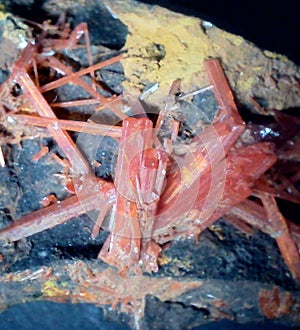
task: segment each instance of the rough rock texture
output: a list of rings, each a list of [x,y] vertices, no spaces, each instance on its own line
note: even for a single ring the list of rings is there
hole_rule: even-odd
[[[232,87],[235,92],[238,99],[242,104],[252,109],[259,111],[259,106],[268,109],[275,109],[279,110],[300,106],[299,78],[300,72],[299,68],[285,57],[265,50],[261,50],[241,37],[235,36],[219,29],[216,27],[206,28],[206,34],[214,45],[212,45],[217,57],[221,58]]]
[[[280,110],[300,106],[300,94],[299,90],[300,69],[284,56],[260,49],[240,36],[234,35],[224,31],[201,19],[182,15],[157,6],[145,5],[132,0],[117,1],[113,0],[109,2],[99,0],[85,1],[66,1],[46,0],[43,5],[43,10],[49,15],[56,17],[60,13],[64,11],[68,13],[68,20],[74,25],[84,21],[88,23],[93,44],[105,46],[116,49],[123,48],[127,53],[122,63],[125,69],[126,80],[123,84],[125,90],[131,94],[139,94],[154,84],[159,83],[159,91],[152,96],[151,101],[158,105],[168,93],[171,82],[178,78],[182,78],[182,89],[187,92],[207,85],[208,81],[203,68],[203,60],[209,57],[217,57],[221,59],[232,87],[240,104],[257,112],[262,112],[262,108]],[[12,63],[5,55],[13,42],[19,45],[30,38],[30,33],[25,29],[23,23],[11,17],[1,14],[1,23],[9,18],[10,22],[2,33],[5,42],[1,53],[0,66],[4,69],[3,63]],[[11,30],[7,38],[7,29]]]
[[[126,41],[128,30],[127,26],[119,18],[114,16],[107,5],[105,1],[90,0],[72,1],[45,1],[43,8],[54,16],[57,16],[57,13],[63,11],[68,13],[68,20],[75,26],[81,22],[85,22],[88,24],[91,37],[91,43],[94,45],[102,45],[110,48],[119,49],[123,47]]]
[[[235,320],[242,324],[246,324],[251,321],[263,329],[265,320],[270,320],[285,330],[285,324],[299,324],[299,314],[300,298],[299,293],[293,293],[274,286],[248,281],[235,282],[211,279],[207,280],[194,279],[183,277],[157,277],[141,275],[136,275],[126,279],[126,285],[124,285],[124,278],[111,269],[107,268],[95,261],[72,261],[62,260],[55,265],[40,267],[32,271],[26,270],[22,272],[12,273],[0,276],[0,287],[2,295],[5,299],[0,300],[0,311],[17,303],[38,300],[48,300],[61,303],[70,302],[74,304],[83,303],[91,303],[99,307],[103,310],[107,320],[114,319],[121,323],[125,322],[135,329],[191,329],[220,319]]]
[[[280,110],[300,106],[300,92],[299,87],[300,69],[285,57],[268,51],[261,50],[240,36],[234,35],[221,30],[207,22],[194,17],[189,17],[155,6],[148,6],[130,1],[110,1],[109,7],[116,16],[127,25],[129,32],[124,49],[128,50],[127,57],[123,60],[127,81],[124,85],[128,92],[138,94],[144,89],[156,82],[160,85],[159,93],[163,96],[167,94],[171,82],[179,77],[183,80],[182,89],[187,91],[208,85],[203,67],[203,60],[209,57],[217,57],[221,59],[231,84],[240,103],[255,111],[260,111],[259,106],[269,109],[276,109]]]
[[[32,40],[32,35],[27,25],[23,23],[17,18],[9,14],[3,13],[0,10],[0,75],[0,84],[7,78],[9,69],[12,64],[17,59],[22,48],[26,45],[27,41]]]

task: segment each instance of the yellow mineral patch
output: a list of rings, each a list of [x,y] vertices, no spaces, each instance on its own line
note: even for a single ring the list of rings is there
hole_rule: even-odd
[[[157,6],[147,5],[130,0],[120,1],[116,0],[104,1],[109,11],[126,25],[129,31],[124,48],[127,52],[122,62],[127,80],[123,84],[125,90],[132,95],[140,95],[142,91],[146,90],[156,83],[160,87],[146,100],[156,106],[162,106],[172,82],[178,78],[182,79],[181,90],[186,93],[208,85],[208,79],[203,67],[203,61],[209,57],[215,57],[220,59],[231,86],[234,90],[236,98],[242,104],[252,107],[249,103],[249,93],[253,93],[259,87],[257,77],[267,74],[273,66],[272,61],[283,61],[288,68],[292,65],[285,57],[268,51],[263,52],[252,43],[237,35],[224,31],[213,25],[207,24],[199,18],[185,16]],[[280,95],[281,102],[278,101],[278,92],[272,91],[266,86],[268,90],[267,103],[272,108],[281,109],[297,103],[296,98],[289,98],[292,102],[287,100],[284,90]]]
[[[127,41],[124,47],[128,52],[122,62],[125,70],[125,74],[128,79],[124,84],[125,89],[132,94],[139,94],[148,85],[158,82],[160,87],[158,93],[167,96],[172,81],[178,78],[182,78],[182,89],[185,85],[191,90],[200,86],[207,85],[208,81],[203,68],[203,63],[204,59],[214,54],[211,44],[201,27],[201,20],[197,18],[184,16],[180,14],[174,13],[162,8],[154,6],[147,11],[140,12],[138,8],[133,11],[128,12],[120,10],[116,7],[116,14],[127,26],[129,30]]]
[[[231,44],[237,47],[241,46],[245,41],[245,39],[243,37],[236,35],[230,33],[222,30],[219,30],[220,33],[223,38],[228,40]]]
[[[1,7],[1,4],[0,7],[0,21],[4,20],[10,15],[8,14],[4,12],[3,13],[4,9],[4,8]]]
[[[41,290],[44,296],[53,297],[60,297],[68,295],[68,290],[62,289],[60,288],[56,282],[50,281],[46,281],[43,286]]]
[[[255,77],[254,76],[250,76],[248,77],[243,79],[239,79],[237,82],[237,86],[241,92],[245,92],[250,91],[255,81]]]
[[[160,257],[159,255],[158,262],[160,266],[168,264],[171,262],[172,262],[172,258],[164,255],[162,254]]]
[[[264,53],[264,54],[267,58],[276,59],[277,59],[281,61],[286,62],[288,61],[288,58],[286,56],[279,54],[266,50],[262,52]]]

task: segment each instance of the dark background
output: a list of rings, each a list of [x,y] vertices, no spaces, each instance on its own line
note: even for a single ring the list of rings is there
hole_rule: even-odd
[[[264,0],[254,0],[250,1],[242,0],[180,0],[146,0],[140,1],[149,4],[156,4],[184,14],[192,15],[208,21],[229,32],[243,36],[246,39],[256,44],[258,47],[286,55],[291,60],[300,65],[300,40],[299,36],[300,28],[300,18],[299,1],[295,0],[276,1]]]

